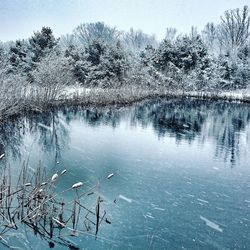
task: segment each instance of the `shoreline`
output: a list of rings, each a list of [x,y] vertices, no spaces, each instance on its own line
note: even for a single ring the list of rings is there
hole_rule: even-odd
[[[69,90],[65,89],[63,94],[58,98],[54,100],[40,101],[42,100],[37,101],[33,98],[25,100],[11,107],[5,109],[0,115],[0,124],[10,119],[14,119],[27,113],[41,113],[53,108],[63,106],[101,107],[110,106],[124,106],[131,105],[138,102],[159,98],[174,98],[185,99],[189,98],[207,101],[218,101],[244,103],[250,103],[250,92],[247,90],[243,90],[247,93],[239,92],[223,92],[215,93],[217,92],[194,91],[178,91],[174,92],[166,89],[153,90],[134,88],[99,89],[95,88],[90,89],[84,88],[78,88],[72,89]]]

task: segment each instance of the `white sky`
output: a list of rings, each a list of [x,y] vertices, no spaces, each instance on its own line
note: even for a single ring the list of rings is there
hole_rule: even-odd
[[[192,25],[197,26],[200,31],[208,21],[218,23],[225,10],[237,8],[241,8],[245,5],[250,6],[250,0],[0,0],[0,40],[4,41],[11,40],[15,40],[19,38],[27,38],[35,31],[40,30],[42,26],[50,26],[56,36],[72,32],[75,27],[81,23],[90,22],[102,21],[121,30],[129,30],[130,26],[136,29],[141,29],[145,32],[151,34],[156,34],[158,39],[164,38],[166,27],[173,27],[177,28],[179,32],[188,33]]]

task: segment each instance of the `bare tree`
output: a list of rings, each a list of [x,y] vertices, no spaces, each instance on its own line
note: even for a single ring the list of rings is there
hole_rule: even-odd
[[[166,39],[172,41],[174,40],[177,34],[177,29],[172,27],[168,27],[166,30],[165,40]]]
[[[114,27],[110,27],[106,25],[102,22],[98,22],[94,23],[91,23],[81,24],[76,28],[74,32],[79,41],[80,42],[84,45],[89,44],[94,40],[102,40],[108,43],[112,43],[118,39],[120,35],[120,32]]]
[[[238,9],[233,10],[229,10],[225,12],[223,17],[221,17],[221,24],[219,27],[219,41],[226,51],[234,51],[244,46],[249,39],[250,35],[250,15],[248,6],[244,6],[242,12]]]
[[[135,52],[141,51],[147,47],[149,45],[156,46],[157,43],[154,35],[149,35],[144,33],[140,30],[134,30],[132,27],[129,32],[124,33],[123,38],[123,42],[125,45],[127,47]]]
[[[217,40],[218,36],[218,31],[217,26],[213,23],[207,23],[202,32],[202,38],[204,42],[207,46],[210,52],[210,53],[215,54],[216,50],[218,46]]]
[[[190,39],[196,39],[199,34],[197,28],[198,27],[193,26],[192,25],[191,30],[189,35]]]
[[[67,35],[62,35],[59,40],[59,44],[60,48],[64,51],[71,46],[77,44],[77,39],[75,35],[73,34],[65,34]]]

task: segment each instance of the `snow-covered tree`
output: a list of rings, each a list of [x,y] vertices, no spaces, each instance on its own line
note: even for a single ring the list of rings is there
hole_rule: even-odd
[[[10,72],[12,72],[17,73],[15,72],[23,73],[27,73],[30,69],[31,66],[30,61],[30,54],[28,49],[28,45],[27,41],[23,40],[17,40],[14,44],[10,46],[8,60],[9,58],[10,68]]]
[[[177,29],[172,27],[168,27],[166,30],[165,39],[167,40],[174,41],[174,40],[176,37],[177,33]]]
[[[43,101],[49,101],[54,100],[62,95],[62,90],[68,85],[74,83],[73,75],[69,64],[67,59],[63,55],[59,55],[55,52],[51,52],[45,56],[37,63],[37,67],[33,70],[32,74],[33,78],[33,82],[31,86],[31,90],[33,91],[33,96]]]
[[[219,25],[219,29],[218,38],[223,47],[224,51],[232,53],[237,53],[237,50],[243,46],[248,42],[249,42],[250,34],[250,14],[248,6],[244,6],[242,10],[238,9],[230,10],[225,11],[224,16],[221,17],[221,24]]]
[[[114,27],[110,27],[102,22],[97,22],[95,23],[88,23],[80,24],[74,31],[74,33],[77,38],[82,45],[87,45],[92,43],[93,41],[100,40],[106,43],[110,43],[111,44],[117,42],[118,39],[120,35],[120,32]]]
[[[207,23],[202,32],[202,38],[204,42],[208,48],[209,52],[214,55],[218,54],[219,50],[218,38],[218,30],[217,26],[213,23]]]
[[[78,78],[76,79],[83,84],[92,85],[101,85],[106,86],[111,84],[115,82],[119,82],[121,83],[126,73],[128,67],[127,64],[127,57],[125,52],[123,48],[119,42],[115,44],[106,44],[99,40],[93,40],[89,45],[84,47],[84,49],[79,49],[78,47],[72,46],[67,50],[65,54],[73,68],[74,75]]]
[[[180,37],[173,43],[167,40],[165,40],[160,44],[159,48],[156,52],[156,57],[154,58],[154,62],[155,66],[162,70],[167,70],[170,62],[174,64],[178,68],[183,69],[186,73],[191,70],[198,66],[202,68],[202,67],[206,67],[206,60],[203,60],[208,56],[207,50],[200,37],[192,38],[192,39],[187,36],[183,36],[185,37]]]
[[[50,53],[51,50],[57,45],[58,41],[54,36],[51,28],[47,27],[43,27],[41,31],[34,32],[34,34],[29,40],[29,48],[32,53],[32,61],[35,63],[40,61],[42,57],[49,53]]]
[[[150,45],[151,46],[156,47],[157,43],[156,39],[154,35],[149,35],[144,33],[140,30],[134,30],[132,27],[129,32],[125,32],[122,39],[124,46],[130,50],[131,51],[135,53],[139,52],[143,50],[148,46]]]
[[[61,51],[65,51],[66,50],[71,46],[76,46],[77,44],[77,39],[75,35],[76,34],[65,34],[67,35],[62,35],[59,40],[58,44],[60,48]]]
[[[0,68],[2,68],[6,67],[6,66],[8,59],[7,53],[5,48],[3,44],[3,43],[0,42]]]
[[[243,59],[238,56],[235,58],[233,58],[228,54],[224,55],[221,55],[218,60],[218,64],[220,68],[219,75],[220,73],[221,81],[220,88],[221,88],[229,90],[240,89],[248,87],[250,83],[250,64],[249,57]]]

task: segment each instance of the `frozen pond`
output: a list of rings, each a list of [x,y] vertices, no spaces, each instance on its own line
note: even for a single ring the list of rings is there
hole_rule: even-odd
[[[58,188],[64,189],[77,181],[84,181],[89,187],[108,174],[114,173],[114,177],[109,181],[100,184],[100,193],[112,224],[102,224],[97,240],[91,236],[81,236],[77,239],[69,238],[83,249],[250,249],[250,106],[245,104],[197,101],[193,100],[156,100],[140,103],[126,108],[69,108],[40,115],[34,115],[5,125],[0,132],[0,154],[5,153],[6,157],[1,163],[2,167],[10,163],[13,176],[24,160],[29,159],[30,166],[35,167],[39,161],[52,173],[66,169],[68,174]],[[24,234],[17,231],[14,235],[8,236],[23,249],[48,249],[48,243],[28,232]],[[56,244],[54,249],[66,249]]]

